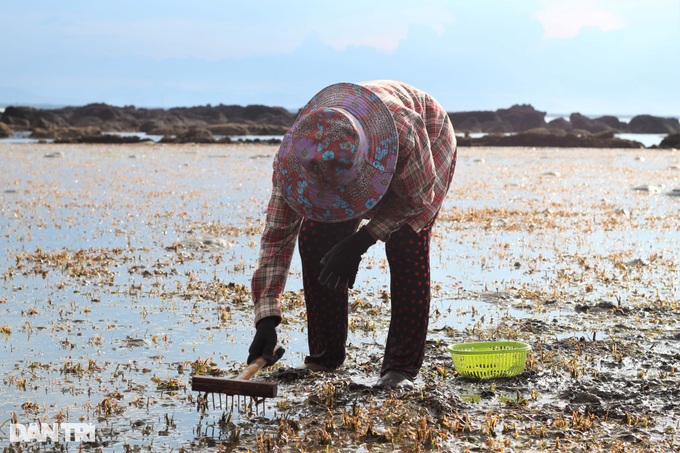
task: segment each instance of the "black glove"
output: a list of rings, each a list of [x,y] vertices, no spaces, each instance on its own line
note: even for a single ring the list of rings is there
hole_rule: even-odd
[[[319,277],[319,282],[331,289],[337,288],[347,285],[352,288],[355,281],[362,255],[373,245],[376,241],[366,229],[362,227],[359,231],[344,239],[334,246],[323,258],[320,263],[323,267]]]
[[[267,366],[271,366],[279,359],[282,354],[276,354],[274,350],[277,343],[277,338],[276,327],[280,321],[280,317],[272,316],[261,319],[256,325],[256,333],[249,349],[249,355],[247,361],[248,365],[258,358],[263,357],[267,362]]]

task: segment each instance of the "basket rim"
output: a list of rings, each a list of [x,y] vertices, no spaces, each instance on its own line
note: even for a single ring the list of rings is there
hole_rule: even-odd
[[[531,346],[526,343],[518,341],[487,341],[483,342],[474,342],[460,343],[449,345],[447,348],[451,354],[462,355],[475,355],[498,354],[514,353],[521,352],[526,352],[531,350]],[[504,349],[490,349],[493,347],[500,347],[498,346],[508,347]]]

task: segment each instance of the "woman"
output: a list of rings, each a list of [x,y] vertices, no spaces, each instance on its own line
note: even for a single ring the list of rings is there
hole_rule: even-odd
[[[404,83],[393,81],[374,81],[357,84],[341,83],[326,87],[307,103],[284,138],[273,163],[273,187],[257,267],[252,279],[256,333],[249,350],[248,364],[262,355],[273,363],[277,336],[276,329],[281,319],[280,297],[284,289],[296,238],[299,242],[308,325],[309,353],[303,367],[317,371],[332,371],[344,362],[348,316],[348,289],[353,287],[362,255],[377,241],[384,241],[390,270],[391,320],[378,387],[393,388],[410,384],[422,366],[429,317],[430,295],[429,247],[431,230],[448,190],[455,169],[457,149],[454,131],[445,109],[428,94]]]

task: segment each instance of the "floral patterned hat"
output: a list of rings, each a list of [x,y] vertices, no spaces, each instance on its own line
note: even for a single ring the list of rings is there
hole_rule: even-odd
[[[376,94],[361,85],[349,83],[338,83],[324,88],[304,106],[290,130],[286,133],[274,162],[274,184],[280,187],[288,203],[296,212],[311,220],[325,222],[339,222],[357,218],[375,206],[385,194],[396,168],[398,151],[398,139],[396,127],[388,108]]]

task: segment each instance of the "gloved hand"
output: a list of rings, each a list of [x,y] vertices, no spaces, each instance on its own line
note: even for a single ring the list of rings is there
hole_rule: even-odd
[[[256,333],[249,349],[249,355],[247,361],[248,365],[258,358],[263,357],[267,362],[267,366],[271,366],[279,359],[282,354],[276,354],[274,350],[277,343],[277,338],[276,327],[280,321],[280,317],[272,316],[261,319],[256,325]]]
[[[359,231],[347,237],[334,246],[323,258],[320,263],[323,267],[319,277],[319,282],[331,289],[337,288],[347,285],[352,288],[355,281],[362,255],[373,245],[376,241],[363,226]]]

